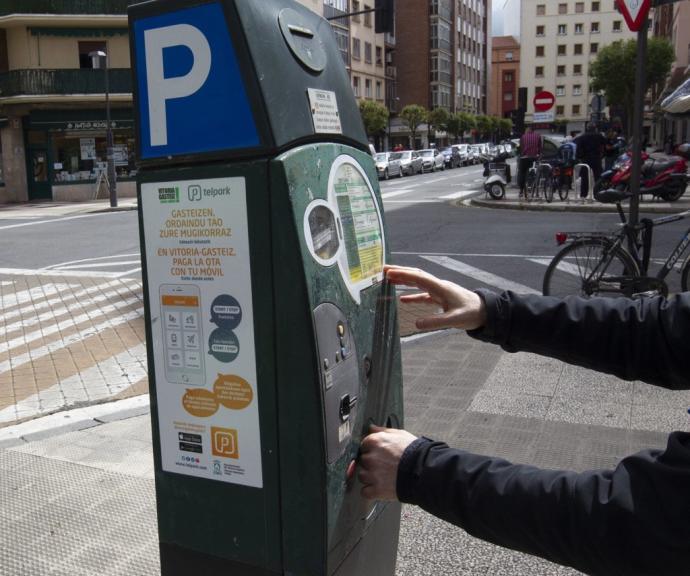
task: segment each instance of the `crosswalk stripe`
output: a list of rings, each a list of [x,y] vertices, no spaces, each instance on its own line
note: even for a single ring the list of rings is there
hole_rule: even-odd
[[[8,275],[31,276],[71,277],[80,278],[97,278],[101,279],[108,278],[118,278],[122,274],[114,272],[106,272],[100,271],[92,272],[73,270],[40,270],[32,269],[10,268],[0,268],[0,274]]]
[[[29,343],[63,331],[67,329],[77,327],[78,325],[93,319],[127,307],[133,304],[142,302],[137,296],[101,308],[93,312],[88,312],[52,325],[48,327],[42,327],[39,329],[8,341],[0,342],[0,354],[18,347],[23,346]]]
[[[434,256],[420,255],[421,258],[474,279],[503,290],[510,290],[517,293],[530,294],[537,294],[539,292],[527,286],[512,281],[485,271],[451,258],[444,256]]]
[[[401,195],[406,194],[413,191],[412,189],[402,189],[404,190],[399,190],[390,192],[382,193],[381,195],[382,199],[385,199]]]
[[[473,195],[477,193],[477,190],[469,190],[465,191],[456,192],[451,194],[440,196],[439,195],[439,199],[446,200],[453,200],[468,197]]]
[[[135,291],[141,288],[142,284],[138,281],[126,283],[122,280],[113,280],[111,281],[99,284],[73,292],[62,294],[56,298],[50,298],[41,302],[20,308],[0,315],[0,322],[6,322],[15,318],[30,315],[46,308],[50,308],[54,305],[64,304],[70,301],[82,298],[95,292],[99,292],[117,286],[122,286],[131,291]]]
[[[131,293],[131,291],[127,286],[123,286],[118,289],[104,292],[92,298],[87,301],[81,300],[75,304],[58,308],[52,308],[42,314],[27,318],[23,318],[16,322],[4,326],[0,326],[0,336],[5,335],[17,330],[24,329],[37,324],[47,321],[55,320],[60,317],[77,310],[83,310],[88,306],[92,306],[115,297],[120,296],[124,293]],[[135,298],[131,301],[140,301],[140,298]]]
[[[0,362],[0,374],[16,369],[21,366],[28,363],[33,362],[56,351],[86,339],[106,330],[139,318],[143,315],[144,311],[142,307],[113,319],[109,319],[97,325],[88,327],[78,332],[52,342],[7,360]]]
[[[55,284],[51,283],[42,285],[26,290],[9,294],[0,298],[0,306],[4,309],[22,304],[59,293],[63,290],[78,286],[75,284]]]
[[[556,268],[566,273],[571,274],[575,276],[581,276],[581,269],[577,265],[570,263],[561,260]],[[548,266],[551,263],[552,259],[529,258],[527,260],[544,266]]]
[[[109,358],[79,373],[64,379],[58,383],[0,411],[0,423],[10,422],[18,419],[38,416],[81,403],[105,400],[114,396],[147,377],[146,362],[146,348],[144,344],[140,344],[115,356]],[[103,375],[118,374],[118,377],[108,379]],[[126,375],[122,375],[122,370],[126,365]]]

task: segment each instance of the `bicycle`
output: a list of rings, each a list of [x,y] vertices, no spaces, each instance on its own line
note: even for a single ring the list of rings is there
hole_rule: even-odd
[[[553,169],[551,165],[542,161],[540,156],[529,169],[526,177],[527,191],[528,198],[531,200],[538,200],[542,197],[549,203],[553,201],[554,192]]]
[[[556,233],[558,245],[566,244],[554,257],[547,268],[543,282],[543,295],[562,296],[570,295],[593,296],[624,296],[632,298],[657,295],[668,296],[668,287],[664,280],[690,245],[690,226],[684,233],[656,275],[650,277],[649,270],[653,232],[654,227],[681,220],[690,215],[690,210],[673,215],[652,219],[643,219],[636,225],[629,225],[620,203],[631,196],[629,192],[612,189],[595,194],[599,202],[615,203],[621,222],[620,229],[609,232],[592,232]],[[681,264],[681,289],[686,292],[690,283],[690,255]]]
[[[573,177],[573,165],[562,160],[559,160],[552,166],[553,170],[553,188],[558,194],[561,201],[567,201]]]

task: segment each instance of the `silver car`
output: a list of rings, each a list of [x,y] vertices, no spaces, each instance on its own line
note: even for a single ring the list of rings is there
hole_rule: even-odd
[[[434,172],[437,170],[444,170],[445,168],[444,156],[438,149],[424,149],[416,151],[422,159],[422,172]]]
[[[414,175],[422,172],[423,169],[421,157],[415,151],[411,151],[392,152],[388,160],[399,160],[402,167],[403,175]]]
[[[384,152],[375,154],[374,158],[376,166],[378,177],[385,180],[391,177],[402,177],[403,175],[402,168],[400,160],[390,158],[393,153],[389,152]]]

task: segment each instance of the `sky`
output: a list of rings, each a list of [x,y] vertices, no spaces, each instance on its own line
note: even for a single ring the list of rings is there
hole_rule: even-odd
[[[492,3],[492,36],[512,35],[519,39],[520,31],[520,0],[494,0]]]

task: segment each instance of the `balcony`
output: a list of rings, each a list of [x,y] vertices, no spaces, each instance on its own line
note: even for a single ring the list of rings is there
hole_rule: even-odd
[[[105,94],[105,79],[103,71],[90,69],[59,69],[53,70],[37,69],[13,70],[0,75],[0,99],[19,96],[32,96],[86,94]],[[111,94],[132,93],[131,69],[110,69],[109,74],[109,90]]]
[[[129,5],[141,2],[141,0],[34,0],[30,1],[24,0],[4,0],[0,5],[0,17],[15,14],[50,14],[73,15],[125,15]]]

